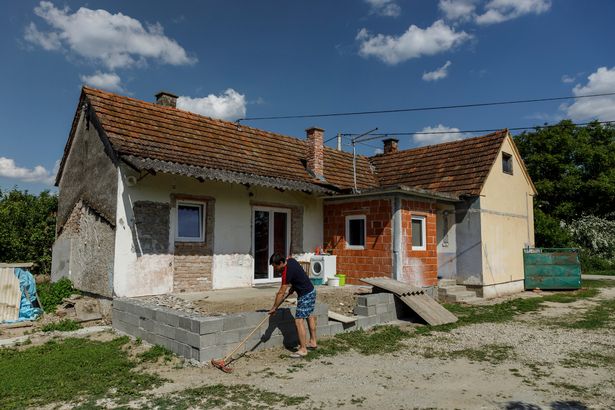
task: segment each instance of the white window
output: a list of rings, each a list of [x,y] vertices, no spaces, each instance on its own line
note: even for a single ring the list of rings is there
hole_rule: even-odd
[[[423,216],[412,216],[411,221],[412,248],[414,250],[426,250],[426,228],[425,224],[426,218]]]
[[[366,219],[365,215],[355,215],[351,216],[346,216],[346,240],[348,249],[364,249],[366,240]]]
[[[204,230],[205,208],[203,203],[177,201],[177,225],[176,240],[182,242],[204,242]]]

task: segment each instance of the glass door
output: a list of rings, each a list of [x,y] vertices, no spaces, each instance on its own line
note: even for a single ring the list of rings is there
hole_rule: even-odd
[[[281,274],[274,273],[273,269],[269,264],[269,257],[276,252],[288,257],[290,249],[290,210],[281,208],[257,207],[253,207],[253,225],[254,229],[253,242],[254,270],[254,282],[258,283],[279,281]]]

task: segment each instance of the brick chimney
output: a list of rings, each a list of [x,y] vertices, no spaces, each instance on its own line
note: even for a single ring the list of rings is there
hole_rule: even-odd
[[[324,130],[317,127],[312,127],[307,129],[306,128],[307,142],[307,165],[308,171],[312,172],[317,178],[323,178],[324,172],[323,158],[324,148]]]
[[[399,140],[394,138],[383,139],[384,147],[384,154],[394,153],[398,151],[398,144]]]
[[[163,106],[176,108],[176,103],[178,96],[168,92],[164,91],[160,91],[155,95],[156,99],[156,104]]]

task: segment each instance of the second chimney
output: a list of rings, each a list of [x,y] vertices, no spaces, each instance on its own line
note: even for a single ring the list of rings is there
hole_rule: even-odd
[[[307,141],[307,169],[311,172],[318,178],[322,179],[324,175],[323,152],[324,154],[324,130],[316,127],[313,127],[306,129]]]
[[[176,108],[176,103],[178,96],[171,93],[165,91],[161,91],[155,95],[156,99],[156,104],[163,106]]]
[[[398,144],[399,140],[394,138],[383,139],[384,147],[384,154],[394,153],[398,151]]]

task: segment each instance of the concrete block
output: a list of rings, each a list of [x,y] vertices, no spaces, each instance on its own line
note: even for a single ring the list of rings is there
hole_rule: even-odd
[[[254,327],[261,322],[264,318],[268,316],[269,315],[265,312],[247,312],[249,313],[244,313],[245,322],[248,327]]]
[[[195,357],[195,359],[204,362],[208,362],[212,359],[220,359],[224,357],[228,352],[224,350],[221,346],[214,346],[203,349],[199,349],[198,358]],[[194,350],[193,353],[194,355]]]
[[[156,322],[154,325],[154,333],[168,338],[175,338],[175,332],[176,328],[165,324],[164,323]]]
[[[369,306],[357,306],[354,308],[354,312],[356,315],[365,316],[370,316],[376,314],[376,305],[371,305]]]
[[[179,356],[182,357],[189,359],[192,357],[192,351],[193,347],[192,346],[184,345],[186,344],[176,343],[174,353]]]
[[[192,348],[191,351],[191,355],[190,359],[198,361],[200,361],[200,349],[194,348]]]
[[[323,326],[318,326],[316,329],[316,333],[318,338],[323,337],[329,337],[331,334],[331,329],[329,325],[328,324]]]
[[[378,315],[373,315],[368,317],[368,327],[376,326],[376,325],[380,324],[380,316]]]
[[[199,348],[206,348],[208,347],[217,345],[219,343],[219,339],[218,334],[210,333],[212,334],[200,335],[200,344]]]
[[[138,327],[139,325],[139,317],[131,313],[127,312],[118,311],[114,311],[112,320],[115,321],[116,319],[126,323],[133,326]]]
[[[223,326],[224,319],[221,317],[198,317],[194,320],[199,323],[199,328],[198,333],[202,335],[207,334],[220,332],[222,330]]]
[[[179,328],[175,328],[175,340],[180,343],[181,343],[195,347],[200,347],[201,340],[201,336],[199,334],[191,332],[187,330]]]
[[[222,330],[224,331],[233,330],[247,327],[246,318],[241,314],[237,315],[227,316],[223,318]]]
[[[154,320],[149,319],[142,317],[141,317],[139,321],[139,328],[151,333],[155,332],[154,331],[154,327],[155,323]]]
[[[338,322],[330,322],[329,325],[330,330],[329,331],[331,336],[334,336],[335,334],[342,333],[344,330],[342,323]]]
[[[134,327],[133,326],[114,317],[112,323],[112,327],[120,332],[130,334],[130,329],[131,331]]]
[[[386,304],[390,303],[394,303],[394,294],[390,293],[384,293],[384,292],[378,294],[379,298],[379,303],[383,303]]]
[[[177,342],[176,343],[173,339],[167,338],[163,336],[158,335],[154,335],[154,339],[153,344],[159,345],[164,347],[172,351],[175,351],[176,346],[175,346]]]
[[[115,310],[124,311],[124,312],[128,311],[130,303],[127,300],[123,299],[114,299],[112,302],[112,308]]]
[[[224,331],[218,334],[219,338],[219,344],[233,343],[237,343],[241,340],[240,335],[240,330],[236,329],[237,330],[225,331]]]
[[[388,312],[389,308],[388,304],[379,304],[377,305],[376,306],[376,314],[379,315]]]
[[[161,322],[167,325],[174,327],[179,327],[179,317],[176,311],[166,308],[160,308],[155,311],[155,317],[156,321]]]
[[[370,326],[370,318],[368,317],[361,317],[357,319],[356,324],[357,328],[364,329]]]
[[[193,317],[186,314],[187,315],[181,315],[180,313],[179,318],[179,328],[186,330],[190,332],[198,333],[200,325],[197,320]]]

